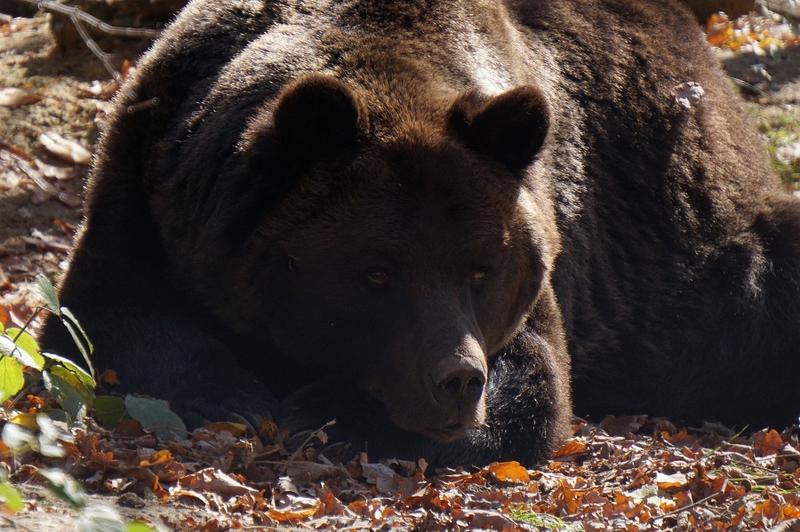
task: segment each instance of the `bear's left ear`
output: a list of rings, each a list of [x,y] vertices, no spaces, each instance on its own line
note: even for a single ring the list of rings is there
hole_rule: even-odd
[[[336,160],[344,160],[353,156],[367,127],[367,114],[357,95],[338,79],[320,74],[311,74],[299,78],[285,87],[279,95],[273,114],[273,122],[276,134],[282,148],[290,159],[303,165]]]
[[[519,172],[531,163],[544,144],[550,126],[550,115],[544,94],[536,86],[524,85],[487,99],[474,91],[466,93],[453,104],[448,115],[448,127],[451,133],[462,140],[468,147],[499,162],[514,173]]]

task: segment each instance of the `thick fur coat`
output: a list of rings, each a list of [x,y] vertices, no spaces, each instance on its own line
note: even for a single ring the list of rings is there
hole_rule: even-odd
[[[758,138],[690,13],[675,1],[645,0],[480,0],[194,1],[180,14],[121,89],[99,150],[88,191],[85,222],[61,288],[62,301],[76,313],[95,342],[98,367],[116,369],[125,389],[168,398],[189,421],[270,415],[292,430],[337,418],[340,438],[369,443],[371,453],[423,456],[437,463],[478,463],[501,459],[540,460],[565,433],[573,401],[576,414],[639,413],[757,425],[792,421],[800,409],[799,373],[800,204],[782,192]],[[439,390],[423,382],[435,364],[454,359],[475,361],[459,393],[476,385],[480,396],[460,421],[446,422]],[[42,341],[50,349],[71,353],[70,339],[51,320]],[[705,95],[688,108],[676,100],[689,81],[701,85]],[[362,269],[369,289],[349,277]]]

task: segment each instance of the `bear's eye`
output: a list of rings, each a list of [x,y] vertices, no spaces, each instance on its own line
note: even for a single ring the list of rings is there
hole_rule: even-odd
[[[485,280],[487,276],[487,272],[484,270],[476,270],[471,273],[470,281],[473,286],[480,286]]]
[[[369,270],[366,274],[366,277],[370,284],[379,287],[385,286],[389,280],[389,274],[386,270],[377,268]]]

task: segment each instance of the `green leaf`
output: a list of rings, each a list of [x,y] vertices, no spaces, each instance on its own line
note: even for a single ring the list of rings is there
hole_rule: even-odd
[[[71,323],[75,325],[82,336],[84,342],[88,349],[89,354],[92,354],[94,350],[94,347],[88,335],[81,325],[79,321],[73,313],[66,307],[61,307],[61,312]]]
[[[60,305],[55,287],[45,275],[39,274],[36,279],[40,294],[44,300],[46,308],[51,312],[57,316],[61,316]]]
[[[138,522],[135,522],[126,524],[126,532],[156,532],[156,529],[144,523]]]
[[[57,497],[66,502],[75,509],[82,509],[86,504],[86,496],[79,482],[62,471],[55,469],[43,469],[38,472],[42,476],[48,481],[48,488]]]
[[[87,388],[85,384],[71,371],[61,366],[54,366],[48,371],[41,372],[42,374],[45,386],[64,410],[75,420],[79,420],[83,418],[91,407],[94,397],[93,392]]]
[[[93,366],[90,359],[90,353],[87,348],[79,337],[75,327],[68,319],[62,317],[62,323],[67,329],[80,352],[86,362],[92,376],[95,374]]]
[[[0,497],[3,501],[4,507],[12,513],[16,513],[24,507],[22,496],[16,488],[7,482],[2,482],[0,485]]]
[[[69,359],[65,357],[51,353],[43,352],[43,356],[60,364],[73,373],[88,387],[93,390],[96,388],[96,381],[88,372]]]
[[[0,337],[0,355],[10,357],[15,359],[24,366],[30,367],[34,367],[37,363],[36,359],[28,354],[28,352],[15,344],[12,339],[4,335]]]
[[[105,395],[95,397],[93,408],[94,417],[100,424],[106,428],[111,429],[115,428],[125,416],[127,412],[125,402],[121,397]]]
[[[3,356],[0,360],[0,402],[4,401],[16,394],[23,388],[25,382],[23,372],[23,367],[18,360],[9,356]]]
[[[166,401],[127,395],[125,399],[125,405],[129,415],[141,423],[144,429],[153,432],[161,439],[179,438],[184,439],[188,431],[180,417],[171,410]]]
[[[27,332],[15,327],[11,327],[5,331],[5,335],[11,339],[16,345],[18,349],[23,351],[31,360],[33,365],[28,366],[40,371],[44,368],[44,359],[41,355],[39,346],[36,340]]]

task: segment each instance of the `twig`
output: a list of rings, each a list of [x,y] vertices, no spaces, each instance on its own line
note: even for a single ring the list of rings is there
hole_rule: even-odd
[[[287,461],[295,461],[301,456],[304,449],[315,437],[319,437],[320,433],[324,433],[324,430],[336,424],[336,420],[334,419],[326,423],[318,429],[310,433],[308,437],[304,441],[289,457]]]
[[[77,19],[102,32],[113,36],[133,38],[154,38],[160,36],[160,30],[144,28],[134,28],[115,26],[109,24],[81,10],[80,8],[72,6],[67,6],[51,0],[21,0],[29,4],[36,5],[37,7],[59,13]]]
[[[102,63],[104,67],[109,73],[115,81],[121,81],[121,74],[116,70],[109,60],[108,56],[90,36],[83,26],[79,18],[75,16],[70,16],[70,19],[81,37],[87,46],[92,52]]]
[[[65,15],[70,19],[83,41],[93,54],[97,57],[114,80],[119,81],[121,76],[111,63],[109,57],[89,34],[84,27],[84,23],[97,30],[113,36],[131,38],[154,38],[160,35],[160,30],[141,28],[130,28],[110,25],[74,6],[67,6],[51,0],[21,0],[29,4],[35,5],[39,8]]]
[[[683,512],[693,508],[699,506],[720,495],[722,495],[722,492],[717,492],[685,506],[670,512],[663,515],[654,517],[654,520],[658,520],[663,519],[677,515]]]

